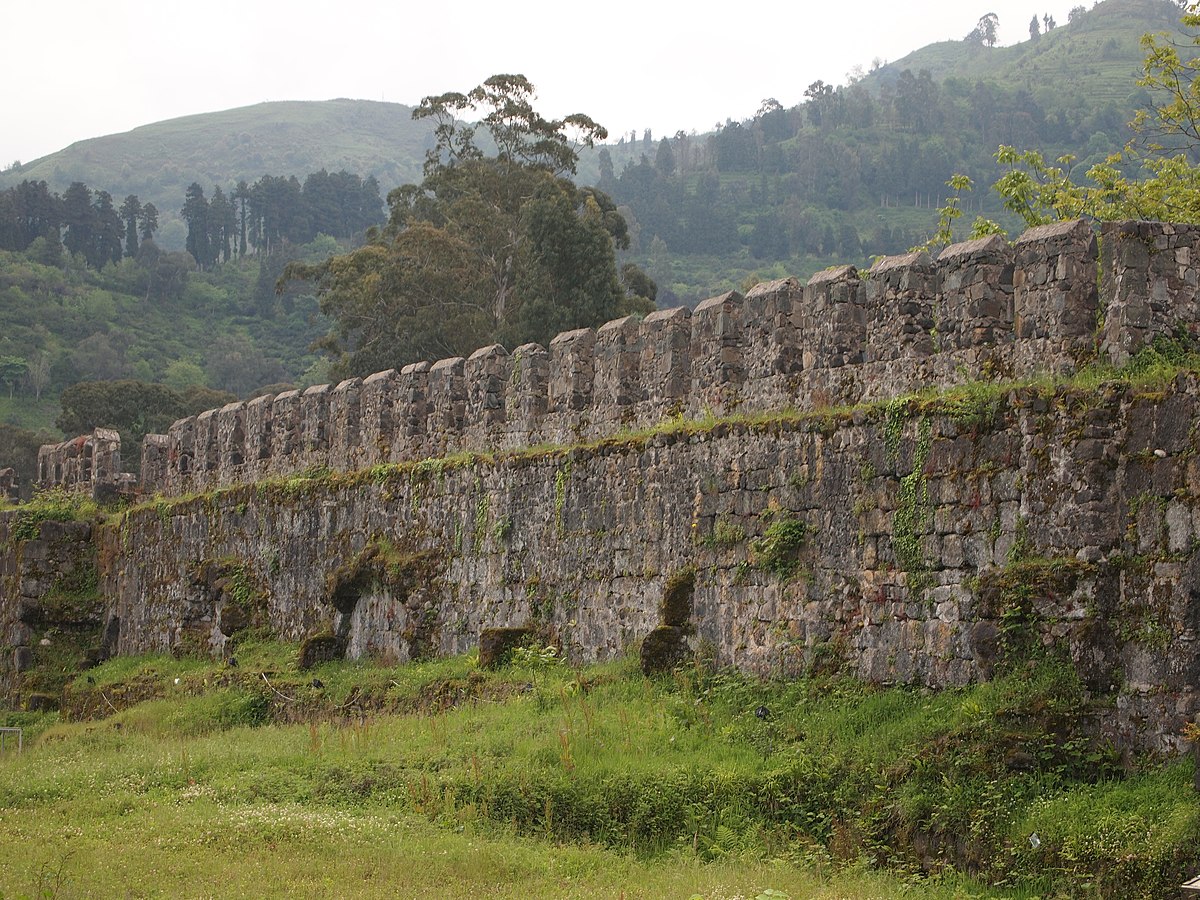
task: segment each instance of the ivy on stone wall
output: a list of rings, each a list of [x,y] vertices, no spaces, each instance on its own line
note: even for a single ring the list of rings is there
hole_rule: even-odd
[[[924,470],[930,452],[932,428],[929,418],[919,420],[917,441],[914,449],[912,470],[901,478],[898,504],[893,517],[892,542],[897,564],[908,576],[910,590],[915,594],[921,593],[928,585],[931,573],[928,561],[924,557],[921,540],[932,511],[929,498],[928,484]]]

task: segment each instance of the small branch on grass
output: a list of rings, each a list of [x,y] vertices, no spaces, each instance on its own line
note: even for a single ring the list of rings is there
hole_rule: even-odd
[[[291,703],[300,702],[295,698],[289,697],[283,694],[273,687],[267,678],[266,673],[264,672],[260,674],[264,682],[272,692],[284,700]]]

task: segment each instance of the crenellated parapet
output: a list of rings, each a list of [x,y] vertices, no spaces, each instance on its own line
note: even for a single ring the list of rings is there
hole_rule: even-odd
[[[1104,323],[1100,344],[1110,361],[1119,365],[1160,336],[1170,336],[1181,327],[1195,335],[1200,324],[1200,226],[1138,221],[1104,223],[1101,229]]]
[[[323,465],[339,471],[455,453],[594,439],[668,418],[884,399],[931,386],[945,387],[974,378],[1069,372],[1096,351],[1117,364],[1156,338],[1200,325],[1197,291],[1200,227],[1138,222],[1105,225],[1100,243],[1088,223],[1075,221],[1031,229],[1011,244],[997,235],[948,246],[935,258],[923,252],[879,259],[866,273],[847,265],[817,273],[805,284],[791,277],[705,300],[693,310],[680,307],[559,334],[547,347],[489,345],[468,356],[439,360],[235,404],[182,420],[145,444],[144,485],[172,493],[261,479]]]
[[[937,292],[937,272],[933,260],[927,252],[922,251],[899,256],[880,258],[871,269],[866,283],[867,333],[872,339],[867,343],[866,362],[877,362],[898,359],[927,357],[935,351],[935,311]]]
[[[90,433],[56,444],[40,446],[37,460],[37,486],[41,488],[62,487],[68,490],[94,493],[106,487],[125,487],[131,476],[123,476],[121,472],[119,433],[112,429],[96,428]]]

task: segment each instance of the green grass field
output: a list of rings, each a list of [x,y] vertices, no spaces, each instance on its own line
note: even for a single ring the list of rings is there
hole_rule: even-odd
[[[876,688],[829,676],[772,684],[699,667],[648,680],[630,660],[578,670],[530,653],[523,664],[487,673],[469,656],[397,667],[339,662],[300,672],[294,646],[248,640],[238,649],[238,667],[203,660],[144,657],[115,659],[68,684],[60,713],[9,713],[7,723],[26,727],[27,749],[0,759],[0,896],[760,897],[1156,897],[1200,866],[1200,803],[1191,788],[1192,762],[1144,760],[1131,770],[1119,767],[1111,750],[1089,736],[1098,710],[1067,671],[1046,660],[987,685],[940,693]]]

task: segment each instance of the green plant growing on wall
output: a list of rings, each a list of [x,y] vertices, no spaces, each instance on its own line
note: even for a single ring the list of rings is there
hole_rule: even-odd
[[[1008,553],[1008,562],[1013,563],[1018,563],[1032,556],[1032,540],[1029,533],[1028,520],[1023,516],[1018,516],[1014,530],[1014,539]]]
[[[902,435],[907,416],[908,398],[900,397],[887,402],[884,407],[883,432],[883,440],[886,460],[891,464],[896,464],[899,459],[899,454]]]
[[[786,512],[781,512],[772,516],[772,520],[762,536],[751,542],[754,566],[777,575],[785,580],[789,579],[797,573],[800,565],[799,554],[806,542],[810,530],[807,523]]]
[[[948,391],[939,401],[940,408],[959,428],[967,432],[976,433],[986,430],[993,424],[1004,405],[1008,388],[998,386],[993,383],[973,381]]]
[[[512,532],[513,526],[513,520],[511,516],[505,516],[498,519],[493,526],[492,530],[494,539],[498,542],[506,541]]]
[[[423,581],[435,577],[439,559],[434,551],[404,549],[386,537],[375,535],[358,554],[327,576],[324,601],[344,613],[352,612],[360,597],[374,585],[386,586],[399,596],[406,596]]]
[[[711,533],[700,541],[706,546],[717,548],[728,548],[744,542],[747,536],[745,529],[741,526],[731,522],[726,517],[719,517],[716,522]]]
[[[982,573],[977,586],[981,615],[995,618],[999,632],[999,649],[1002,662],[1009,668],[1043,652],[1038,636],[1043,615],[1038,607],[1057,602],[1071,595],[1081,580],[1093,572],[1092,566],[1072,557],[1043,558],[1026,555],[1011,559],[1003,568]]]
[[[490,501],[487,494],[483,494],[477,503],[474,522],[473,537],[473,545],[476,553],[481,551],[487,532],[487,527],[490,516]]]
[[[38,492],[29,503],[22,505],[10,533],[11,542],[37,539],[41,523],[47,521],[67,522],[82,521],[99,515],[99,507],[88,495],[56,487],[45,491]]]
[[[555,474],[555,493],[554,502],[557,527],[560,534],[564,531],[564,514],[567,484],[571,474],[571,463],[569,459],[564,461]]]
[[[39,600],[36,615],[40,622],[70,632],[95,628],[103,619],[103,598],[100,591],[95,552],[87,551],[75,558],[71,567],[62,570]]]
[[[897,508],[893,516],[892,541],[897,564],[909,577],[909,588],[914,593],[922,592],[929,583],[929,566],[922,551],[921,540],[932,512],[930,505],[927,480],[924,471],[930,450],[932,429],[928,419],[923,418],[918,427],[918,437],[914,452],[912,471],[901,478]]]

